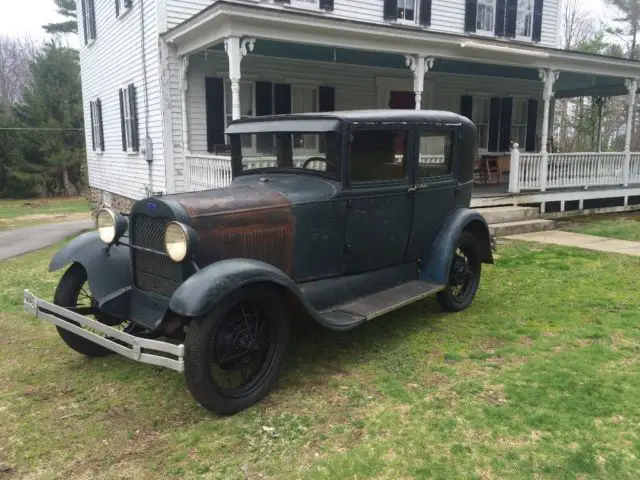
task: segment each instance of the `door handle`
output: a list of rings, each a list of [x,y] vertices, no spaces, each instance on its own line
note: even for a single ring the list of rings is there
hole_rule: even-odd
[[[408,188],[408,192],[414,192],[418,190],[418,187],[414,185],[415,186],[412,186]]]

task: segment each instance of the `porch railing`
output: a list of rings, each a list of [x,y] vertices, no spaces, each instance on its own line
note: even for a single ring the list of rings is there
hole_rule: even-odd
[[[628,153],[622,152],[546,153],[546,162],[544,153],[527,153],[519,152],[517,146],[511,153],[511,162],[509,188],[510,193],[517,193],[523,190],[540,190],[564,188],[582,188],[614,186],[618,185],[622,186],[629,183],[640,183],[640,153],[629,153],[629,169],[628,176],[625,175],[625,166]]]
[[[185,158],[185,184],[186,191],[198,191],[224,187],[230,184],[232,179],[231,158],[228,156],[205,153],[188,153]],[[262,168],[276,166],[276,157],[265,156],[263,157],[253,157],[244,163],[247,168]],[[421,155],[419,163],[428,164],[441,164],[445,162],[445,155]],[[293,157],[294,166],[301,169],[309,156]],[[306,167],[321,170],[327,167],[323,161],[313,161]],[[402,161],[402,156],[397,156],[396,161]]]

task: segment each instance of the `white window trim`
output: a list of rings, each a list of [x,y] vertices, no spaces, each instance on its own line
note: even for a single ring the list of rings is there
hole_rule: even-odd
[[[393,23],[400,24],[404,25],[413,26],[419,25],[419,16],[421,1],[423,0],[412,0],[414,3],[414,20],[407,20],[403,18],[397,18],[391,21]],[[399,8],[397,6],[396,13]]]
[[[140,153],[133,150],[133,118],[132,113],[130,110],[129,89],[129,85],[134,82],[130,82],[125,85],[120,87],[120,90],[123,91],[123,112],[125,127],[125,136],[126,154],[133,156],[137,155]],[[129,116],[127,118],[127,112]]]
[[[126,7],[127,0],[117,0],[119,4],[119,12],[117,16],[118,20],[126,16],[133,8],[133,0],[129,0],[130,5]]]
[[[95,9],[95,1],[91,12],[93,15],[93,23],[89,14],[89,7],[88,9],[89,1],[87,0],[82,0],[81,2],[82,14],[83,28],[85,28],[87,32],[87,38],[86,47],[91,46],[95,42],[97,35],[92,25],[96,24],[95,23],[95,18],[96,14]]]
[[[530,34],[527,36],[523,35],[519,35],[517,31],[518,26],[516,17],[516,35],[514,39],[524,41],[531,41],[533,37],[533,28],[534,6],[534,0],[529,0],[530,9],[528,11],[530,14],[529,28]],[[518,7],[517,14],[519,16],[521,12]]]
[[[305,89],[314,91],[315,97],[316,112],[319,111],[319,88],[317,84],[303,83],[290,83],[291,89],[291,109],[293,114],[294,112],[293,106],[294,96],[294,89],[297,88]],[[292,147],[294,151],[296,155],[319,154],[320,147],[317,139],[316,142],[316,149],[306,149]]]
[[[489,130],[491,122],[491,95],[486,93],[472,93],[472,121],[473,121],[473,112],[476,112],[475,105],[476,100],[483,100],[487,102],[487,106],[488,116],[486,123],[487,129],[487,144],[484,146],[480,146],[478,143],[477,150],[480,152],[488,152],[489,134]],[[485,123],[474,123],[477,125],[482,125]]]
[[[100,97],[96,97],[90,101],[90,106],[91,124],[93,125],[92,132],[92,143],[96,143],[96,148],[94,151],[95,155],[100,155],[104,154],[105,146],[99,142],[103,139],[101,137],[100,132],[104,130],[97,108],[97,103]]]
[[[495,23],[497,6],[497,2],[494,0],[493,3],[493,21],[490,30],[482,30],[477,28],[478,22],[477,15],[476,18],[476,22],[475,26],[476,28],[474,33],[481,36],[495,36]],[[489,0],[479,0],[478,5],[479,7],[480,2],[484,3]],[[477,7],[476,13],[480,9]]]
[[[525,151],[527,135],[528,135],[528,109],[529,105],[528,103],[529,99],[527,97],[519,96],[513,96],[512,118],[511,127],[512,137],[513,141],[519,143],[519,138],[515,138],[513,134],[515,132],[515,128],[520,127],[524,127],[525,134],[524,137],[524,144],[519,145],[521,151]],[[524,103],[525,115],[525,123],[516,123],[516,106],[517,102]]]

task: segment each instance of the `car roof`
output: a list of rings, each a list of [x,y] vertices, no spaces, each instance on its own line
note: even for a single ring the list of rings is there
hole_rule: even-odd
[[[471,121],[466,117],[449,111],[435,110],[393,109],[364,109],[362,110],[347,110],[327,112],[310,112],[291,114],[268,115],[264,116],[246,118],[232,122],[235,123],[251,123],[256,122],[290,119],[331,119],[346,123],[371,122],[400,122],[433,123],[462,123],[471,125]]]

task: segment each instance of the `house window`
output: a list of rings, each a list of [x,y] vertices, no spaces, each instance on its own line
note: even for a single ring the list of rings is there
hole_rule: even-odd
[[[419,0],[398,0],[398,5],[397,18],[401,20],[407,20],[405,21],[415,22],[416,18],[417,5]]]
[[[116,0],[115,3],[116,12],[116,16],[119,17],[130,11],[131,8],[133,3],[133,0]]]
[[[244,82],[240,81],[240,112],[241,118],[251,117],[255,117],[255,97],[254,92],[255,90],[253,82]],[[231,84],[231,81],[225,81],[225,126],[228,126],[232,122],[233,116]],[[252,148],[254,141],[254,136],[244,135],[242,137],[242,146],[246,148]]]
[[[90,102],[90,114],[91,120],[92,142],[93,151],[100,152],[104,152],[104,143],[102,119],[102,111],[100,98]]]
[[[528,112],[528,99],[515,99],[513,105],[512,126],[511,130],[512,140],[518,143],[521,149],[524,149],[526,143]]]
[[[493,33],[495,28],[495,0],[478,0],[477,7],[476,27],[476,31],[482,32]]]
[[[533,0],[518,0],[518,5],[516,25],[516,35],[519,37],[523,37],[530,38],[532,34],[533,5]]]
[[[447,175],[451,172],[452,140],[452,132],[420,132],[420,155],[419,159],[417,177],[422,179]]]
[[[119,93],[120,99],[121,122],[122,144],[123,151],[132,152],[136,152],[139,150],[137,118],[136,97],[136,87],[130,83],[127,87],[120,89]]]
[[[318,91],[317,87],[309,86],[291,86],[292,106],[292,113],[318,112]],[[293,138],[293,148],[295,149],[316,151],[318,148],[318,136],[314,134],[296,134]]]
[[[82,0],[82,15],[84,34],[85,45],[96,38],[95,8],[94,5],[94,0]]]
[[[489,98],[478,97],[474,97],[473,101],[472,120],[475,124],[477,128],[477,145],[479,149],[488,149],[488,144],[489,120],[490,116],[490,102]]]

